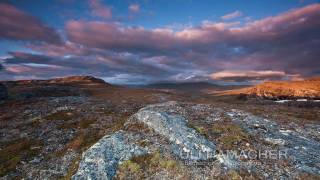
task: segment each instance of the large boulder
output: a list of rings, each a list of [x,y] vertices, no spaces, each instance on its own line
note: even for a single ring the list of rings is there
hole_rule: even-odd
[[[116,174],[117,166],[122,162],[128,160],[134,156],[146,154],[146,151],[141,147],[134,144],[130,144],[125,140],[127,135],[120,131],[112,135],[107,135],[101,139],[84,153],[83,152],[82,160],[80,163],[79,168],[75,175],[71,178],[74,180],[91,179],[96,179],[107,180],[111,179]]]
[[[6,86],[0,83],[0,100],[4,100],[8,98],[8,94]]]
[[[215,153],[216,147],[214,143],[208,140],[203,136],[196,132],[196,130],[188,126],[187,120],[183,116],[170,114],[169,112],[164,112],[162,109],[174,104],[174,102],[152,105],[146,107],[140,110],[132,117],[145,124],[156,132],[168,139],[172,145],[172,150],[179,158],[187,160],[207,160],[216,158]]]

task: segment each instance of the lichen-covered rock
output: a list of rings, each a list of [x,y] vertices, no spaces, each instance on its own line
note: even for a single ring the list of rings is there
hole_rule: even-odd
[[[4,100],[8,98],[8,94],[7,89],[4,85],[0,83],[0,100]]]
[[[76,180],[81,179],[111,179],[116,173],[117,167],[120,163],[129,159],[134,156],[145,154],[146,152],[144,149],[136,145],[127,143],[125,140],[124,132],[120,131],[110,136],[106,136],[101,139],[84,153],[77,172],[72,178],[72,179]]]
[[[281,149],[286,151],[286,155],[291,159],[296,169],[313,174],[320,174],[320,143],[315,139],[311,136],[309,137],[308,133],[303,131],[310,131],[306,125],[305,130],[300,127],[294,127],[293,123],[291,124],[291,128],[295,128],[294,132],[288,128],[282,127],[274,121],[256,116],[236,110],[231,111],[233,112],[226,113],[231,117],[232,121],[237,123],[249,133],[253,136],[258,136],[265,141],[273,145],[277,145]],[[318,127],[317,131],[319,132],[320,128]]]
[[[173,152],[182,159],[193,160],[207,160],[215,158],[215,145],[213,142],[209,141],[203,136],[197,133],[195,129],[188,127],[187,120],[183,117],[179,115],[169,114],[161,110],[163,106],[169,106],[173,103],[165,103],[156,105],[148,106],[142,109],[134,115],[134,118],[141,122],[146,124],[149,127],[155,130],[156,132],[165,137],[171,142]]]

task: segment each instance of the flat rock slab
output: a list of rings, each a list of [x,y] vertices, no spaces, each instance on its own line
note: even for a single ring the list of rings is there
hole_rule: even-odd
[[[125,140],[125,136],[122,130],[110,136],[106,136],[101,139],[84,153],[77,172],[72,178],[73,180],[92,179],[106,180],[111,179],[116,173],[117,168],[119,164],[124,161],[128,160],[134,156],[142,155],[146,153],[144,149],[136,145],[127,143]]]
[[[286,150],[287,156],[291,158],[293,162],[297,169],[303,171],[314,174],[320,174],[320,143],[316,140],[311,137],[309,137],[308,133],[303,131],[310,131],[308,127],[304,126],[305,130],[300,127],[296,127],[292,130],[284,128],[274,121],[259,117],[246,113],[236,110],[232,110],[234,111],[228,113],[233,122],[235,122],[238,124],[250,134],[257,137],[258,136],[270,143],[279,146],[280,149]]]
[[[187,120],[183,117],[179,115],[175,115],[166,113],[161,110],[163,105],[166,107],[171,104],[170,103],[166,103],[148,106],[145,108],[143,108],[132,117],[136,118],[138,121],[147,125],[147,126],[166,138],[171,142],[172,147],[172,151],[180,158],[186,160],[207,160],[215,158],[215,153],[216,147],[214,143],[208,140],[203,136],[198,133],[194,128],[188,127]]]

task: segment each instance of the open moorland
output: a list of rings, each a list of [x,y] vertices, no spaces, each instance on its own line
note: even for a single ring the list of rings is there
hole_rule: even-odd
[[[227,95],[207,93],[217,91],[216,87],[206,87],[210,89],[197,91],[179,88],[133,88],[111,85],[99,79],[88,76],[76,76],[49,80],[2,81],[2,100],[0,106],[0,177],[7,179],[17,178],[36,179],[50,178],[75,179],[100,178],[105,177],[119,179],[138,179],[144,178],[159,179],[163,178],[194,179],[209,178],[232,179],[261,179],[273,177],[289,179],[294,178],[319,178],[320,148],[320,106],[315,102],[304,102],[278,103],[273,100],[240,93]],[[224,152],[232,150],[239,152],[278,151],[286,151],[286,157],[270,158],[241,156],[229,157]],[[220,87],[219,90],[231,87]]]

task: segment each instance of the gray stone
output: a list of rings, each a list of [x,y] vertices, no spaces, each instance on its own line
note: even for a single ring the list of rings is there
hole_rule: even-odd
[[[250,134],[254,136],[259,136],[263,138],[266,142],[279,146],[280,150],[284,150],[287,152],[287,156],[292,160],[295,167],[301,171],[303,171],[314,174],[320,174],[320,143],[316,140],[309,136],[307,132],[306,134],[303,129],[299,127],[295,127],[295,131],[290,130],[283,127],[274,121],[255,116],[248,113],[243,112],[236,110],[232,112],[227,113],[233,121],[240,125],[244,129]],[[264,127],[263,129],[257,128],[256,124],[260,127]]]
[[[117,168],[119,164],[124,161],[129,160],[131,157],[145,154],[146,152],[144,149],[136,145],[127,143],[125,140],[124,132],[120,131],[110,136],[106,136],[101,139],[95,144],[88,149],[83,155],[78,170],[72,179],[76,180],[81,179],[97,179],[101,180],[106,179],[111,179],[116,173]]]
[[[183,117],[179,115],[169,114],[161,110],[163,106],[168,106],[172,105],[172,101],[168,103],[166,103],[148,106],[142,109],[133,116],[139,121],[146,124],[149,127],[153,129],[158,133],[166,138],[170,141],[172,146],[172,150],[176,155],[182,159],[189,160],[207,160],[215,158],[215,151],[216,147],[214,143],[208,140],[203,136],[197,133],[195,129],[188,127],[187,120]]]

